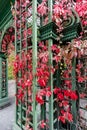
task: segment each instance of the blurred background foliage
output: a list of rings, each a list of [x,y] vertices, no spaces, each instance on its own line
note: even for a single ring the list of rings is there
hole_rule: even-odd
[[[8,80],[10,80],[14,79],[13,70],[13,66],[15,58],[15,51],[12,51],[8,58]]]

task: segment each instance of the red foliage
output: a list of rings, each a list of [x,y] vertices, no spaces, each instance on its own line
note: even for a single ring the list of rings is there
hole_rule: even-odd
[[[48,0],[43,0],[41,4],[38,5],[37,12],[42,16],[47,14],[47,10],[48,10],[46,2]]]
[[[82,49],[81,48],[82,42],[78,39],[71,44],[64,48],[62,46],[62,48],[57,45],[57,43],[52,45],[50,49],[51,52],[52,50],[52,59],[53,65],[49,63],[50,59],[48,47],[48,43],[44,42],[42,42],[38,43],[38,44],[37,63],[36,73],[33,76],[32,69],[33,71],[32,62],[32,49],[29,49],[27,53],[25,51],[21,53],[21,57],[17,56],[14,64],[14,71],[16,78],[18,78],[18,74],[20,75],[21,72],[21,76],[20,80],[17,79],[17,85],[21,87],[18,91],[18,94],[16,95],[18,100],[23,100],[26,94],[26,89],[28,89],[29,99],[32,103],[32,100],[30,96],[32,95],[33,84],[32,82],[34,77],[35,77],[37,81],[37,85],[36,87],[38,88],[35,94],[35,96],[36,102],[42,105],[45,103],[45,98],[47,97],[49,98],[53,93],[56,97],[56,100],[60,109],[60,116],[57,118],[64,123],[66,123],[66,121],[73,122],[73,116],[71,112],[72,104],[71,106],[70,101],[76,101],[78,98],[76,91],[77,90],[72,90],[72,83],[71,81],[72,75],[71,73],[73,68],[72,65],[72,59],[75,58],[81,57],[82,53],[81,54]],[[72,15],[72,5],[78,13],[81,18],[83,25],[87,25],[86,17],[87,19],[87,12],[86,10],[87,2],[82,0],[77,0],[76,5],[75,2],[71,3],[71,0],[65,0],[59,1],[55,0],[53,7],[53,21],[57,24],[59,28],[59,33],[63,28],[63,21],[68,19],[67,18]],[[64,62],[64,66],[61,70],[61,77],[62,83],[60,88],[56,86],[52,92],[51,87],[52,86],[48,87],[51,75],[53,74],[54,76],[55,72],[59,69],[58,63],[61,62],[61,58]],[[31,15],[31,8],[28,8],[28,14],[27,12],[23,13],[22,20],[22,24],[19,19],[20,14],[19,9],[20,11],[20,1],[17,1],[17,15],[18,19],[14,19],[16,20],[17,31],[18,33],[20,26],[20,22],[22,28],[25,28],[26,22],[25,18]],[[43,0],[38,6],[37,11],[40,16],[40,17],[44,17],[48,14],[47,13],[49,10],[47,6],[47,0]],[[76,71],[77,77],[74,77],[77,81],[81,83],[84,81],[84,77],[81,76],[81,72],[82,64],[78,64],[76,67]],[[2,46],[3,50],[6,50],[7,43],[10,39],[10,35],[8,35],[4,37]],[[24,38],[28,35],[29,37],[32,33],[32,29],[30,27],[28,30],[24,30],[22,33]],[[22,4],[22,8],[23,10],[30,1],[24,0],[22,0],[23,6]],[[41,121],[40,127],[44,129],[46,127],[46,123],[45,121]],[[27,44],[26,45],[26,41],[25,41],[23,42],[22,43],[22,47],[25,48]],[[16,40],[20,40],[20,35],[18,35]],[[11,41],[14,41],[14,38],[12,34],[11,39]],[[12,32],[12,30],[9,31]]]
[[[9,32],[5,34],[2,41],[2,52],[7,52],[5,53],[10,54],[13,49],[14,51],[14,45],[13,44],[15,40],[14,32],[14,28],[10,27],[12,28],[10,28],[6,31]]]

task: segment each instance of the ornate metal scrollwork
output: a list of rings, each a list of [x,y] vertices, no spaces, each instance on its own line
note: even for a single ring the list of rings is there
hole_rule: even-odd
[[[77,13],[78,12],[74,12],[76,11],[72,9],[72,16],[67,19],[67,20],[63,22],[64,29],[62,33],[63,33],[63,38],[61,39],[63,42],[68,41],[70,41],[75,38],[79,36],[81,31],[82,31],[82,27],[80,19]]]

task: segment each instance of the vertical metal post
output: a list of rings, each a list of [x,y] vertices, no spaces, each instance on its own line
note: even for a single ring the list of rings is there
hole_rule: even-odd
[[[57,71],[57,75],[56,78],[57,76],[57,80],[56,83],[57,81],[57,86],[61,88],[61,76],[60,72],[61,74],[60,68],[60,64]],[[60,130],[60,122],[59,124],[60,121],[58,119],[57,128],[58,126],[57,130]],[[55,115],[58,116],[59,116],[60,113],[58,112],[60,111],[58,106],[57,109],[57,114],[59,115]],[[57,117],[57,118],[58,118],[59,117]]]
[[[7,79],[8,81],[7,77],[8,79],[7,74],[7,58],[5,57],[5,53],[1,52],[0,53],[0,71],[1,69],[0,73],[1,71],[0,76],[0,108],[4,108],[2,107],[5,106],[10,103],[10,101],[8,97],[8,86]]]
[[[49,101],[49,124],[50,130],[54,130],[53,125],[53,74],[51,72],[50,77],[49,86],[50,84],[52,94]],[[52,56],[51,47],[53,43],[53,42],[50,38],[48,43],[49,45],[49,65],[52,66],[53,65],[52,60]]]
[[[71,72],[72,78],[72,90],[74,90],[75,92],[76,88],[76,58],[73,58],[72,65],[72,74]],[[72,130],[76,130],[77,128],[76,129],[77,118],[77,114],[76,101],[72,101],[72,107],[73,121],[74,123],[71,128]]]
[[[33,35],[32,34],[33,38],[32,40],[33,44],[33,48],[32,46],[33,52],[33,57],[32,61],[33,67],[33,96],[32,94],[33,102],[33,109],[32,107],[33,111],[33,129],[36,130],[37,130],[37,111],[35,98],[37,89],[37,79],[35,75],[36,74],[37,62],[37,0],[33,0],[32,2],[33,2],[32,8],[33,16],[33,27],[32,31]]]
[[[22,60],[22,17],[20,15],[20,57]],[[22,128],[22,124],[23,126],[22,121],[22,99],[20,102],[20,119],[21,125],[20,123],[21,126],[21,130]],[[20,0],[20,14],[22,14],[22,7],[21,4],[22,6],[22,1]],[[22,72],[20,72],[20,73],[22,77]],[[22,71],[21,69],[20,71]]]
[[[15,56],[16,58],[17,52],[17,35],[16,22],[17,22],[15,19]],[[17,109],[16,100],[17,100],[15,96],[15,123],[17,123]],[[17,9],[16,11],[17,1],[15,0],[15,18],[16,19],[16,15]],[[17,94],[17,85],[16,83],[15,93]],[[15,125],[14,126],[15,128]]]
[[[6,97],[8,97],[8,59],[6,57],[5,61],[6,59],[6,85],[5,83],[6,87]]]
[[[51,72],[50,77],[49,86],[50,84],[52,94],[49,100],[49,125],[50,129],[49,127],[50,130],[54,130],[54,126],[53,123],[54,125],[53,121],[53,117],[54,119],[53,114],[53,75]],[[51,47],[53,43],[53,41],[54,40],[50,39],[49,38],[48,43],[49,57],[49,65],[52,66],[53,66],[52,55]],[[52,22],[52,12],[53,0],[48,0],[49,16],[49,22]]]
[[[0,100],[2,97],[2,60],[0,56],[0,73],[1,71],[0,76]]]

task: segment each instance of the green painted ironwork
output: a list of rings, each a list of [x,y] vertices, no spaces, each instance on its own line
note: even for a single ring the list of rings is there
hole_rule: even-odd
[[[26,94],[25,101],[27,102],[23,102],[19,100],[17,105],[16,106],[16,119],[14,127],[14,130],[23,130],[25,129],[26,121],[27,116],[30,120],[28,121],[28,125],[34,130],[40,130],[39,125],[41,122],[41,120],[47,121],[45,120],[48,119],[49,130],[67,130],[67,128],[62,125],[58,120],[59,111],[57,103],[55,101],[56,98],[53,93],[54,87],[56,85],[58,85],[58,87],[61,87],[61,80],[60,71],[59,69],[57,73],[56,71],[56,76],[51,73],[49,83],[49,85],[51,89],[52,94],[51,97],[47,98],[47,97],[43,100],[47,101],[40,107],[40,105],[36,103],[35,96],[36,98],[36,93],[40,88],[41,87],[37,86],[37,77],[35,76],[37,67],[37,62],[38,56],[37,58],[38,48],[38,38],[40,42],[41,41],[44,41],[45,44],[46,40],[48,41],[49,59],[49,66],[53,66],[52,56],[52,52],[51,47],[54,43],[54,39],[55,41],[57,37],[57,34],[55,30],[56,29],[56,25],[52,22],[52,14],[53,0],[48,0],[48,5],[47,3],[49,10],[50,10],[48,14],[49,18],[49,21],[47,25],[45,26],[43,26],[44,17],[39,17],[37,14],[37,5],[42,1],[32,0],[31,0],[30,4],[23,10],[22,9],[20,5],[20,15],[19,19],[20,21],[20,26],[18,30],[17,30],[16,26],[17,22],[16,20],[15,27],[15,45],[16,55],[20,55],[20,59],[22,59],[22,53],[23,51],[27,53],[29,49],[30,51],[31,47],[33,51],[32,56],[33,74],[33,80],[32,99],[32,104],[29,100],[28,90],[26,90]],[[75,21],[71,20],[74,21],[69,24],[73,25],[69,27],[69,31],[70,31],[72,26],[77,28],[74,29],[72,34],[72,32],[69,32],[67,31],[68,29],[66,28],[67,35],[66,38],[67,40],[67,37],[70,41],[73,38],[77,37],[78,29],[78,25],[74,23]],[[69,125],[70,130],[76,130],[76,126],[74,126],[74,124],[76,125],[76,112],[77,114],[76,106],[76,102],[72,102],[71,108],[72,106],[72,112],[74,116],[74,123],[70,124]],[[24,18],[28,20],[26,20],[26,26],[24,27],[22,26],[22,22],[23,22],[21,17],[23,12],[28,11],[28,7],[31,6],[32,8],[32,12],[31,16]],[[73,65],[72,74],[72,85],[73,90],[76,90],[75,72],[76,60],[75,58],[72,64]],[[32,29],[32,34],[26,34],[26,38],[23,37],[23,30],[28,31],[28,29]],[[16,80],[20,80],[22,76],[22,74],[21,69],[18,73],[17,77],[18,79]],[[22,86],[18,86],[18,84],[16,84],[16,95],[21,87]],[[28,107],[31,106],[32,108],[32,110],[28,115],[25,113],[28,111]],[[24,48],[22,44],[24,40],[26,42],[26,46]],[[29,39],[31,43],[32,44],[28,46],[28,41]],[[15,5],[15,11],[17,11],[17,5]],[[76,34],[75,35],[75,37],[73,37],[73,33]],[[20,37],[20,39],[18,39],[18,34]],[[27,67],[27,65],[26,64],[27,71],[29,71]],[[51,26],[50,30],[49,31],[49,26]],[[38,19],[41,22],[37,22]],[[38,32],[39,29],[39,35],[37,34]],[[21,6],[21,0],[20,0],[20,4]],[[46,128],[43,129],[46,130]]]
[[[66,22],[65,20],[64,27],[64,28],[62,32],[63,33],[63,37],[61,38],[62,42],[70,41],[75,38],[79,36],[81,31],[82,31],[82,27],[80,19],[77,13],[72,9],[72,16],[70,17],[69,18]]]
[[[25,30],[29,30],[27,29],[32,28],[32,35],[27,35],[26,37],[31,39],[31,46],[28,47],[28,43],[26,38],[26,40],[27,46],[24,48],[22,48],[22,40],[23,42],[22,31],[25,29],[21,27],[22,20],[21,22],[21,16],[20,19],[20,28],[17,32],[17,29],[15,29],[15,35],[16,39],[15,44],[16,54],[20,54],[20,58],[22,58],[21,55],[22,51],[26,50],[26,54],[30,47],[31,48],[33,49],[33,55],[32,53],[33,60],[32,58],[33,70],[33,84],[32,99],[32,103],[29,103],[29,105],[27,101],[27,105],[28,106],[24,105],[21,101],[18,101],[18,105],[16,107],[16,122],[14,126],[14,130],[16,130],[16,126],[19,129],[24,129],[25,124],[26,120],[26,112],[29,106],[28,105],[32,106],[32,110],[28,116],[32,119],[32,120],[28,122],[30,127],[34,129],[34,130],[38,130],[39,128],[40,121],[42,120],[46,121],[47,118],[49,121],[50,130],[56,130],[58,126],[57,125],[57,115],[54,113],[57,113],[57,109],[54,108],[57,107],[53,104],[55,104],[53,93],[53,84],[54,84],[52,72],[51,74],[49,84],[51,87],[52,95],[49,100],[46,96],[46,103],[40,107],[40,105],[36,103],[35,96],[36,98],[36,93],[38,89],[37,84],[37,79],[35,75],[36,74],[37,62],[37,54],[38,44],[37,46],[38,40],[37,32],[38,28],[38,24],[39,24],[36,19],[40,19],[40,20],[42,19],[38,17],[37,12],[37,7],[39,0],[38,2],[33,0],[32,0],[30,4],[30,5],[32,8],[32,18],[31,23],[26,22],[26,25]],[[53,41],[51,37],[48,37],[49,45],[49,52],[50,50],[49,59],[49,66],[53,64],[52,61],[52,56],[51,47],[53,43]],[[53,6],[52,0],[47,2],[50,9],[49,18],[49,22],[52,22],[52,4]],[[21,76],[21,72],[19,72],[18,75],[18,80],[20,80]],[[18,93],[19,87],[18,85],[16,88],[16,93]],[[19,41],[17,37],[19,33],[20,35],[20,39]],[[27,97],[30,95],[26,95],[27,100],[29,99]],[[39,40],[42,40],[41,37],[39,37]],[[22,12],[20,8],[20,12],[22,15]],[[43,24],[44,23],[40,23],[42,27]],[[27,11],[27,6],[26,9],[25,11]],[[55,116],[55,114],[56,115],[56,119]],[[16,23],[15,24],[16,26]]]
[[[3,0],[4,1],[0,0],[0,31],[3,29],[6,24],[8,24],[9,20],[12,19],[11,7],[11,3],[14,3],[16,1],[14,0],[5,0],[7,1]]]
[[[52,72],[51,71],[50,77],[49,84],[52,94],[49,100],[49,129],[52,130],[56,129],[54,130],[58,129],[58,125],[57,124],[58,120],[57,111],[57,106],[55,107],[56,104],[55,99],[53,92],[54,88],[54,85],[56,81],[54,81],[54,76]],[[49,66],[53,66],[53,57],[51,47],[53,44],[53,39],[55,39],[55,36],[54,36],[52,37],[48,37],[49,39],[48,40],[48,44],[49,58]],[[52,13],[53,4],[53,0],[49,0],[48,3],[48,7],[50,11],[48,15],[49,21],[47,22],[51,23],[52,21],[52,17],[53,13],[52,15],[53,11]],[[51,34],[52,33],[54,32],[55,35],[57,35],[55,33],[56,33],[56,29],[57,29],[56,25],[52,25],[54,26],[49,28],[52,28]],[[55,32],[53,31],[55,30]],[[52,34],[50,35],[52,36]]]
[[[0,86],[1,84],[0,89],[0,105],[1,107],[5,105],[10,103],[10,100],[8,96],[8,73],[7,75],[8,71],[8,63],[7,56],[5,52],[2,52],[2,41],[5,34],[10,27],[13,27],[14,29],[13,23],[13,19],[10,19],[8,23],[7,24],[3,23],[3,26],[4,26],[2,30],[1,29],[2,27],[0,26],[0,30],[2,31],[0,39],[0,44],[1,42],[0,47],[0,71],[1,69],[0,74]],[[5,77],[3,77],[2,73],[4,73]]]
[[[49,23],[39,28],[40,34],[40,39],[42,40],[51,39],[49,38],[54,39],[56,40],[58,36],[57,31],[57,25],[53,22],[49,22]]]
[[[0,73],[1,71],[0,76],[0,107],[2,107],[7,104],[9,103],[8,92],[8,85],[7,72],[7,58],[5,54],[5,53],[0,52]]]
[[[33,48],[32,46],[33,52],[33,56],[31,57],[33,57],[32,61],[33,67],[33,78],[34,76],[33,81],[33,95],[32,93],[33,104],[32,105],[33,109],[32,114],[33,112],[33,123],[32,121],[33,125],[33,129],[36,130],[37,130],[38,123],[37,120],[37,111],[38,113],[37,108],[36,101],[35,97],[36,98],[37,84],[37,79],[35,75],[36,74],[37,64],[37,0],[35,1],[36,0],[31,1],[33,2],[32,5],[33,3],[32,7],[33,11],[33,22],[32,35],[33,35],[32,38],[33,38],[32,41],[33,43],[32,44]]]
[[[32,14],[32,20],[30,24],[27,20],[26,25],[26,26],[24,29],[21,25],[22,23],[21,16],[20,19],[20,28],[18,32],[17,32],[16,28],[15,31],[15,38],[16,36],[15,44],[16,54],[20,54],[20,58],[23,58],[21,57],[22,51],[24,51],[25,50],[27,55],[27,51],[32,48],[33,50],[33,56],[32,54],[33,60],[32,59],[33,69],[33,76],[36,72],[37,62],[37,20],[36,22],[37,16],[37,1],[32,0],[30,4],[26,7],[24,11],[28,11],[28,7],[32,6],[33,9]],[[32,108],[32,111],[29,113],[28,118],[32,119],[28,122],[31,129],[32,127],[35,130],[37,130],[38,125],[37,118],[37,108],[35,99],[35,95],[37,87],[36,82],[36,78],[34,75],[33,81],[32,98],[32,103],[29,102],[28,99],[29,101],[29,96],[27,90],[26,91],[26,96],[25,98],[26,102],[26,106],[24,102],[23,104],[22,101],[18,101],[18,105],[16,107],[16,125],[15,123],[14,128],[15,130],[18,129],[23,129],[25,128],[26,118],[27,114],[26,116],[26,111],[27,111],[29,106],[33,107]],[[32,34],[34,35],[30,36],[32,35],[27,35],[25,39],[22,35],[23,30],[27,31],[30,28],[32,28]],[[23,47],[22,45],[22,41],[25,40],[27,44],[26,43],[26,47]],[[18,74],[18,80],[20,80],[22,74],[21,71]],[[31,41],[31,46],[28,45],[28,41],[26,40],[30,39]],[[16,90],[16,92],[17,94],[19,89],[17,85]],[[20,39],[19,41],[17,37],[18,35],[19,32],[20,38]],[[20,7],[20,14],[22,14],[22,10],[23,11]],[[15,5],[15,10],[17,10],[16,7]],[[28,19],[27,16],[26,19]],[[20,3],[21,5],[21,0]],[[28,69],[27,71],[29,71]],[[16,26],[16,23],[15,24]]]
[[[72,130],[77,130],[77,112],[78,114],[77,107],[77,101],[78,103],[77,99],[76,101],[73,100],[71,101],[70,102],[71,105],[70,106],[73,117],[73,122],[72,123],[68,122],[65,124],[64,124],[60,121],[58,121],[58,130],[69,130],[67,129]],[[75,90],[73,91],[77,90],[76,83],[76,58],[73,58],[72,63],[72,67],[71,78],[68,79],[69,80],[71,81],[72,85],[72,90]],[[66,81],[67,79],[65,78],[62,79],[61,74],[61,69],[59,69],[57,73],[58,83],[57,82],[58,87],[60,87],[61,88],[63,80]],[[61,62],[59,65],[59,68],[61,68],[61,63],[62,65],[65,64]],[[63,69],[62,67],[62,70],[66,68],[65,66]],[[60,113],[57,114],[60,115]]]
[[[7,30],[11,27],[12,27],[14,28],[12,16],[11,19],[6,23],[8,24],[4,24],[4,26],[2,30],[0,31],[2,31],[0,39],[0,44],[1,42],[0,47],[0,51],[2,51],[2,41],[5,34]]]
[[[39,130],[40,119],[41,120],[45,120],[46,122],[46,118],[48,118],[49,130],[67,130],[67,128],[61,124],[58,120],[59,110],[56,102],[55,101],[56,98],[53,93],[54,87],[56,85],[61,88],[61,82],[60,70],[56,71],[56,76],[51,73],[49,83],[49,85],[51,89],[52,94],[50,98],[45,97],[46,103],[40,107],[36,102],[35,99],[36,93],[38,89],[37,83],[37,79],[35,75],[36,74],[37,62],[38,41],[38,38],[40,42],[41,41],[47,42],[45,41],[48,40],[49,60],[49,66],[53,66],[52,57],[51,47],[54,43],[54,39],[55,41],[58,35],[56,31],[57,26],[52,22],[52,14],[53,0],[48,0],[48,5],[47,3],[49,10],[48,17],[49,15],[49,21],[44,27],[43,25],[44,17],[39,17],[37,14],[37,5],[43,1],[41,0],[31,0],[31,3],[23,11],[20,7],[20,14],[21,14],[19,18],[20,20],[20,25],[19,30],[17,30],[16,25],[17,21],[16,20],[15,27],[15,47],[16,55],[19,54],[21,59],[22,59],[22,52],[25,51],[27,55],[28,50],[32,48],[33,52],[32,56],[33,58],[32,62],[33,66],[33,80],[32,99],[32,103],[28,101],[29,96],[27,90],[26,91],[26,96],[25,98],[26,102],[18,101],[18,103],[16,106],[16,119],[14,127],[14,130],[23,130],[25,129],[27,112],[29,106],[32,106],[32,110],[29,114],[30,119],[31,119],[28,123],[31,129],[32,127],[33,129],[34,130]],[[77,15],[73,10],[73,15],[67,23],[66,27],[64,28],[63,33],[64,37],[61,39],[63,42],[70,41],[74,38],[78,37],[80,32],[82,31],[81,27],[80,20]],[[0,52],[0,65],[0,69],[6,77],[3,77],[1,72],[0,75],[0,103],[4,105],[4,102],[8,102],[8,96],[7,77],[7,59],[4,55],[4,54]],[[4,29],[3,30],[2,35],[0,39],[0,44],[2,41],[5,32],[10,25],[11,27],[12,21],[12,17],[10,7],[9,5],[7,11],[3,14],[3,10],[1,11],[0,12],[3,16],[1,17],[0,22],[0,30]],[[76,123],[77,125],[77,110],[76,101],[72,101],[71,103],[73,118],[74,116],[74,122],[70,124],[69,125],[68,129],[73,130],[77,130]],[[23,12],[27,11],[28,13],[28,7],[32,6],[32,15],[30,18],[26,16],[26,27],[22,27],[22,20],[21,16]],[[74,90],[78,89],[76,87],[76,75],[75,71],[76,63],[76,58],[74,58],[72,64],[73,68],[72,69],[72,89]],[[28,30],[29,28],[33,30],[31,35],[27,35],[25,39],[23,36],[23,30]],[[22,75],[22,73],[20,69],[17,76],[18,80],[20,80]],[[16,83],[16,92],[17,94],[21,86],[19,87]],[[22,44],[23,40],[26,41],[26,47],[23,47]],[[2,2],[0,5],[0,8],[3,4],[4,0],[3,1],[0,0],[0,4]],[[28,38],[31,42],[31,44],[29,47],[28,44]],[[17,5],[15,5],[15,11],[17,11]],[[10,4],[10,1],[8,0],[5,2]],[[37,19],[39,19],[40,23],[37,22]],[[18,35],[20,35],[20,39],[18,39]],[[0,50],[1,52],[1,44],[0,45]],[[37,33],[37,32],[39,32],[39,37]],[[20,1],[20,6],[21,4],[21,0]],[[39,27],[38,29],[38,25],[39,23]],[[14,1],[15,0],[11,1],[14,2]],[[28,71],[28,70],[29,69],[25,70]],[[46,130],[46,128],[43,129]],[[29,19],[30,21],[27,20]],[[27,64],[26,67],[27,69]]]
[[[72,101],[72,109],[73,119],[73,123],[71,127],[72,130],[77,130],[76,123],[77,125],[77,108],[76,101]],[[74,58],[72,62],[72,90],[76,91],[76,58]]]

